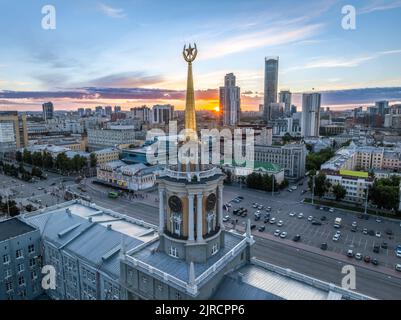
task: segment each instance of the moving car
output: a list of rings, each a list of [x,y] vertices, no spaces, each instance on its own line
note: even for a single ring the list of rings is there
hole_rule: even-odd
[[[293,238],[293,241],[296,242],[300,241],[301,237],[298,233],[297,236],[296,234]]]

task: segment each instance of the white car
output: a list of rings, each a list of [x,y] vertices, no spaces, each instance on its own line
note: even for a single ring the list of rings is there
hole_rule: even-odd
[[[280,236],[281,231],[280,230],[276,230],[274,233],[274,236]]]
[[[314,220],[313,219],[313,216],[309,216],[307,220],[310,221]]]
[[[396,264],[395,267],[396,272],[397,271],[401,271],[401,264]]]
[[[286,238],[287,236],[287,232],[283,232],[280,234],[280,238]]]
[[[228,215],[227,215],[223,218],[223,222],[226,222],[230,220],[230,216]]]
[[[375,233],[376,237],[380,238],[381,236],[381,232],[378,231]]]
[[[336,233],[336,235],[341,235],[341,231],[339,230],[337,230]]]
[[[272,218],[269,220],[270,224],[275,224],[276,222],[276,218],[272,217],[274,218]]]
[[[303,213],[299,213],[298,216],[299,219],[302,219],[304,217]]]
[[[357,227],[357,222],[355,220],[352,224],[352,227]]]
[[[360,253],[356,253],[355,255],[355,259],[360,260],[362,260],[362,254]]]
[[[329,210],[330,213],[333,213],[334,211],[333,207],[332,209],[331,207]]]
[[[339,241],[340,235],[341,234],[335,234],[332,239],[334,241]]]
[[[290,216],[292,217],[296,215],[296,212],[292,211],[294,212],[290,212],[289,215]]]
[[[377,219],[376,217],[376,222],[379,223],[383,222],[382,221],[379,217]]]
[[[282,225],[283,227],[283,223],[284,224],[282,220],[281,220],[277,222],[277,226],[281,227]]]

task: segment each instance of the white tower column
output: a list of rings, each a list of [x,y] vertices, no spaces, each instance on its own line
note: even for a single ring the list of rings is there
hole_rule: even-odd
[[[164,210],[165,212],[164,205],[164,190],[160,188],[159,189],[159,233],[163,233],[164,227]]]
[[[194,241],[194,194],[188,194],[188,240],[190,241]]]
[[[197,239],[195,240],[200,241],[204,240],[203,239],[202,235],[203,231],[202,206],[202,199],[203,201],[202,193],[198,193],[197,196]]]
[[[223,213],[223,187],[224,186],[220,185],[218,187],[218,213],[219,225],[222,230],[224,230]]]

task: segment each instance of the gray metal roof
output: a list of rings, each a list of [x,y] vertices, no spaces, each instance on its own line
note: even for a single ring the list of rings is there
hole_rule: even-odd
[[[214,295],[214,299],[225,299],[229,300],[238,298],[241,300],[254,300],[263,299],[274,300],[278,299],[293,300],[328,300],[329,292],[314,287],[310,285],[290,278],[268,270],[256,265],[248,264],[232,274],[230,277],[226,276],[222,283]],[[243,296],[238,296],[240,291]]]
[[[133,257],[151,266],[177,278],[188,283],[189,279],[189,264],[183,260],[172,257],[165,253],[157,250],[160,241],[156,241],[137,252],[132,254]],[[195,277],[197,277],[205,271],[243,240],[243,238],[232,234],[226,231],[225,236],[225,243],[224,248],[221,249],[205,263],[194,263],[195,273]]]
[[[36,229],[17,218],[13,218],[11,219],[5,220],[0,222],[0,241],[8,240],[8,239],[16,237],[35,230]]]

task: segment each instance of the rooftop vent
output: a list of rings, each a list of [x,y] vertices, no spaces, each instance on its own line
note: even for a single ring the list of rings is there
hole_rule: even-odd
[[[107,225],[107,230],[111,230],[112,229],[112,225],[110,224]]]
[[[66,212],[68,215],[69,216],[73,215],[71,214],[71,210],[68,208],[66,208]]]

